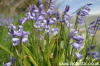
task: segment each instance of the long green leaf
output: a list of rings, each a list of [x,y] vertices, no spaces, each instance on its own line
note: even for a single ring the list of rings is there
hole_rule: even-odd
[[[0,44],[0,48],[2,49],[11,55],[13,56],[15,55],[11,52],[5,47]]]
[[[33,56],[29,49],[24,45],[22,45],[23,49],[29,56],[31,62],[36,66],[38,66],[34,59],[32,58]]]

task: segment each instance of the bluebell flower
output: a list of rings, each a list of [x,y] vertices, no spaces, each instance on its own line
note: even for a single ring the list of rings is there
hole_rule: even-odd
[[[59,18],[59,15],[56,11],[55,13],[54,5],[51,4],[55,1],[53,0],[51,0],[47,1],[48,5],[48,8],[46,12],[44,12],[44,7],[42,3],[42,0],[39,0],[38,4],[39,6],[38,8],[36,5],[32,5],[28,8],[28,12],[26,13],[26,17],[20,20],[19,19],[20,25],[24,23],[28,20],[30,19],[35,21],[34,26],[36,29],[42,31],[40,30],[45,30],[46,34],[52,35],[50,34],[54,33],[55,36],[58,32],[56,31],[59,31],[55,29],[54,31],[53,28],[50,28],[50,24],[51,25],[57,24],[56,23]],[[50,15],[55,15],[56,17],[57,18],[53,18],[47,16],[52,16]],[[16,34],[17,36],[21,34],[19,32],[18,31]]]
[[[94,49],[95,47],[95,45],[90,45],[86,50],[88,51]]]
[[[71,31],[68,36],[68,39],[70,39],[78,32],[74,30],[76,29],[71,29]]]
[[[84,40],[77,40],[76,43],[81,44],[83,41]]]
[[[89,24],[91,25],[95,23],[97,21],[93,21]]]
[[[81,36],[73,36],[73,40],[80,41],[80,40],[84,40],[85,39]]]
[[[47,12],[48,15],[55,15],[57,13],[52,9],[48,9]]]
[[[62,18],[63,19],[59,21],[62,22],[63,22],[66,27],[68,28],[72,26],[73,25],[69,23],[70,19],[70,18],[73,16],[67,13],[65,13]]]
[[[68,12],[70,8],[67,4],[64,11],[64,13],[65,15],[67,11]]]
[[[11,66],[12,62],[8,62],[8,63],[3,64],[3,66]]]
[[[89,14],[88,13],[90,10],[91,9],[87,6],[90,6],[90,4],[85,4],[87,5],[83,6],[81,10],[80,10],[76,13],[77,15],[77,22],[82,25],[84,25],[84,17]],[[91,3],[91,5],[92,5],[92,4]]]
[[[74,48],[78,51],[82,46],[82,44],[75,43],[71,43],[73,47]]]
[[[10,62],[4,63],[3,62],[3,66],[11,66],[14,61],[15,63],[16,59],[17,58],[12,58],[11,54],[10,56],[10,60],[9,58]]]
[[[0,26],[8,27],[12,22],[14,22],[12,18],[10,17],[4,18],[6,17],[0,17]]]
[[[19,39],[17,38],[12,38],[12,45],[15,46],[19,43]]]
[[[91,57],[97,60],[98,59],[98,55],[99,53],[95,51],[93,52],[89,52],[88,51],[87,56],[93,56]]]
[[[59,29],[57,28],[53,28],[49,30],[55,35],[58,34]]]
[[[10,58],[9,58],[12,63],[16,61],[16,58],[13,58],[10,54]]]
[[[9,33],[8,31],[8,35],[10,35],[12,40],[12,45],[14,46],[18,45],[19,41],[23,42],[21,43],[25,43],[29,40],[28,39],[29,32],[24,31],[23,27],[20,25],[18,26],[18,30],[16,30],[16,28],[13,24],[9,24],[11,25],[8,27]]]
[[[50,9],[54,9],[55,6],[51,4],[49,7]]]
[[[27,43],[28,41],[28,37],[26,37],[22,39],[22,43]]]
[[[98,30],[100,30],[100,27],[98,27]]]
[[[16,27],[12,24],[11,23],[8,27],[8,32],[9,30],[8,35],[10,35],[12,38],[16,36],[15,35],[16,30],[15,32]]]
[[[40,17],[36,20],[41,21],[45,20],[44,19],[44,17],[42,16],[38,16]]]
[[[44,11],[44,8],[42,3],[40,6],[39,4],[39,12],[41,15]]]
[[[83,55],[82,55],[78,53],[74,53],[75,57],[79,60],[81,59]]]
[[[99,28],[100,22],[100,18],[99,18],[95,21],[91,22],[89,27],[87,28],[89,29],[88,32],[91,36],[95,36],[97,30],[99,30],[100,26]]]
[[[88,33],[90,33],[91,36],[94,36],[95,34],[94,35],[95,31],[96,30],[89,30]]]
[[[42,0],[39,0],[38,3],[40,6],[42,4]]]
[[[59,13],[58,12],[57,10],[56,17],[57,21],[60,17]]]

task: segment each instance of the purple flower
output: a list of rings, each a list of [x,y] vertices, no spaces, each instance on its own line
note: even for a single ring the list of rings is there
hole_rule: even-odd
[[[84,17],[89,14],[88,13],[90,10],[91,9],[87,6],[90,6],[90,4],[85,4],[87,5],[83,6],[81,10],[80,10],[76,13],[78,17],[77,20],[78,23],[82,25],[84,25]],[[92,4],[91,3],[91,5],[92,5]]]
[[[68,36],[68,39],[70,39],[78,32],[74,30],[76,29],[71,29],[71,31]]]
[[[67,13],[65,15],[64,13],[62,20],[59,21],[62,22],[63,22],[65,26],[69,28],[70,27],[73,25],[69,23],[70,19],[70,18],[73,16]]]
[[[12,58],[11,54],[10,57],[11,58],[9,58],[12,63],[16,61],[16,58]]]
[[[82,40],[78,40],[80,41],[76,41],[76,43],[80,44],[84,41]]]
[[[75,48],[77,51],[81,48],[82,44],[75,43],[71,43],[74,49]]]
[[[21,21],[23,22],[20,22],[21,25],[26,22],[29,18],[25,18]]]
[[[78,22],[80,25],[84,25],[84,16],[80,16],[79,18],[78,16]]]
[[[93,56],[91,57],[97,60],[98,59],[98,55],[99,53],[95,51],[93,52],[89,52],[88,51],[87,56],[91,56],[89,57]]]
[[[11,66],[12,62],[7,62],[9,63],[2,64],[5,66]]]
[[[98,30],[100,30],[100,27],[98,27]]]
[[[90,29],[94,30],[97,26],[93,25],[91,25],[87,28]]]
[[[78,53],[74,53],[74,54],[78,60],[82,58],[82,55]]]
[[[73,40],[80,41],[80,40],[84,40],[84,38],[80,36],[73,36]]]
[[[12,45],[15,46],[19,43],[19,39],[17,38],[12,38]]]
[[[16,36],[24,38],[22,37],[24,37],[30,34],[28,33],[30,32],[26,32],[22,30],[24,29],[19,29],[15,34]]]
[[[43,21],[44,17],[43,16],[39,16],[38,21]]]
[[[67,5],[66,6],[66,7],[64,11],[64,13],[65,15],[67,11],[68,12],[70,7]]]
[[[88,32],[89,34],[90,32],[91,36],[94,36],[96,33],[98,29],[99,31],[100,26],[99,28],[100,22],[100,18],[99,18],[95,21],[91,22],[89,27],[87,28],[89,29]]]
[[[38,3],[40,6],[42,4],[42,0],[39,0]]]
[[[22,43],[26,43],[28,40],[28,38],[29,32],[25,32],[22,26],[20,25],[18,26],[18,30],[16,30],[16,28],[13,24],[9,24],[11,25],[7,28],[9,29],[8,35],[10,35],[12,40],[12,45],[15,46],[19,43],[20,40]]]
[[[37,9],[37,6],[33,4],[34,5],[31,5],[28,9],[29,12],[34,12],[35,9]]]
[[[54,5],[50,5],[49,7],[50,9],[54,9],[55,6]]]
[[[48,9],[47,12],[47,14],[51,15],[55,15],[56,14],[54,10],[52,9]]]
[[[92,3],[88,3],[88,4],[85,5],[88,6],[92,5]]]
[[[58,28],[54,28],[49,30],[55,35],[59,33],[56,31],[60,31],[59,30]]]
[[[60,30],[57,28],[50,28],[49,26],[45,26],[44,28],[46,32],[46,34],[51,35],[53,32],[54,35],[58,34],[57,30],[58,31]]]
[[[95,30],[90,30],[88,31],[92,37],[93,35],[94,37]]]
[[[90,45],[86,50],[88,51],[94,49],[95,47],[95,45]]]
[[[97,21],[93,21],[89,24],[91,25],[95,23]]]
[[[26,37],[22,39],[22,43],[27,43],[28,41],[28,37]]]
[[[56,16],[57,21],[60,17],[59,13],[57,11]]]
[[[11,66],[13,62],[17,61],[16,60],[16,58],[12,58],[11,54],[10,56],[10,62],[4,63],[2,64],[5,66]]]
[[[8,27],[13,21],[13,19],[9,17],[5,18],[6,17],[0,17],[0,26]]]
[[[9,30],[8,34],[12,37],[15,37],[15,35],[14,35],[16,27],[12,24],[11,23],[9,27],[8,25],[8,32]]]

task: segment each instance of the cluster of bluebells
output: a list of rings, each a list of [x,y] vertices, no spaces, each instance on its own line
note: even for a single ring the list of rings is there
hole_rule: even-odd
[[[91,45],[85,50],[87,51],[86,56],[92,57],[93,58],[97,60],[98,58],[98,54],[100,54],[96,51],[90,52],[88,52],[94,49],[95,47],[95,45]]]
[[[89,31],[88,31],[91,36],[95,36],[96,31],[99,30],[100,30],[100,18],[99,18],[95,21],[91,22],[89,28],[88,26]]]
[[[12,40],[12,45],[14,46],[18,45],[19,42],[24,43],[25,43],[29,40],[28,39],[29,32],[24,31],[23,27],[20,25],[18,27],[18,31],[17,28],[12,24],[11,23],[8,27],[9,33],[8,31],[8,36],[9,34]]]
[[[13,22],[13,19],[9,17],[5,18],[6,17],[2,14],[1,16],[0,14],[0,26],[5,26],[6,27]]]
[[[39,0],[38,4],[38,8],[35,4],[33,5],[32,5],[28,8],[28,12],[26,13],[26,17],[23,19],[20,18],[19,21],[20,24],[22,24],[26,22],[31,19],[31,20],[35,21],[34,26],[37,30],[37,31],[41,31],[45,30],[45,33],[49,35],[53,34],[56,35],[58,33],[59,29],[57,28],[53,28],[50,26],[56,24],[56,23],[59,18],[58,19],[59,16],[57,12],[55,12],[54,5],[51,4],[55,1],[53,0],[51,0],[47,1],[48,7],[47,11],[45,13],[44,9],[44,5],[42,4],[42,0]],[[56,18],[51,17],[55,15],[55,16],[58,15],[58,17]],[[41,35],[40,35],[40,36],[44,37]]]
[[[74,30],[76,29],[72,29],[68,36],[69,41],[71,39],[75,40],[73,41],[75,42],[70,44],[74,47],[72,48],[76,49],[77,51],[82,47],[82,43],[84,39],[84,38],[80,36],[76,36],[74,35],[78,32]],[[77,59],[81,59],[82,57],[82,55],[78,53],[74,53],[74,55],[75,55]]]
[[[80,10],[76,13],[77,15],[77,21],[80,25],[84,25],[84,19],[87,14],[88,16],[88,12],[91,10],[89,9],[91,8],[87,7],[93,4],[87,4],[80,9],[82,10]]]
[[[30,6],[29,6],[27,14],[26,12],[26,17],[22,17],[18,19],[20,20],[18,20],[19,24],[18,28],[12,24],[9,24],[8,29],[9,33],[8,31],[8,36],[9,34],[12,40],[12,45],[15,46],[19,44],[26,43],[28,42],[28,38],[29,32],[24,31],[24,29],[21,25],[28,21],[29,20],[34,20],[31,22],[36,22],[34,23],[33,23],[33,27],[35,27],[37,31],[46,31],[44,32],[48,35],[50,35],[54,34],[54,35],[58,34],[59,29],[57,28],[53,28],[52,25],[54,25],[58,23],[58,22],[63,23],[63,25],[67,26],[65,27],[70,27],[73,25],[69,23],[70,19],[71,19],[72,15],[68,14],[69,8],[69,6],[67,5],[63,13],[62,19],[61,20],[58,12],[59,11],[56,11],[53,4],[51,4],[55,1],[53,0],[51,0],[47,1],[48,7],[47,11],[45,13],[44,6],[42,3],[42,0],[39,0],[38,2],[38,6],[37,6],[34,4]],[[69,42],[71,38],[73,41],[74,42],[69,45],[72,45],[73,49],[77,49],[75,50],[79,51],[83,45],[82,43],[84,39],[82,36],[76,35],[74,35],[78,32],[74,29],[72,29],[68,36],[68,38]],[[87,7],[91,5],[92,4],[86,4],[86,5],[82,7],[82,9],[77,12],[77,17],[78,15],[77,20],[78,20],[77,22],[82,25],[84,24],[84,17],[89,14],[88,13],[90,10],[91,9]],[[100,23],[100,19],[97,19],[97,21],[92,22],[89,27],[90,31],[88,32],[91,33],[93,36],[95,32],[98,28],[100,31],[100,26],[99,28]],[[94,51],[95,52],[88,52],[96,47],[94,46],[96,45],[92,45],[86,49],[87,51],[86,55],[89,56],[93,55],[92,56],[92,58],[98,59],[98,52]],[[11,56],[10,58],[10,62],[4,64],[4,66],[9,65],[9,66],[15,61],[15,57],[14,60]],[[77,59],[81,59],[83,56],[82,54],[78,53],[74,53],[74,54]],[[39,40],[42,40],[43,36],[41,35],[37,36],[41,39]],[[1,17],[0,20],[2,21]],[[8,22],[10,20],[9,18]],[[57,17],[52,17],[55,16]]]
[[[44,8],[44,7],[42,3],[42,0],[39,0],[38,4],[38,8],[36,5],[32,5],[28,8],[28,12],[26,13],[26,17],[23,19],[20,18],[19,21],[20,24],[22,24],[26,22],[26,21],[30,19],[34,21],[35,21],[34,27],[39,31],[43,31],[44,30],[46,34],[50,35],[54,34],[54,35],[58,34],[59,29],[58,28],[54,28],[50,26],[57,24],[59,22],[64,22],[64,25],[66,25],[66,27],[73,26],[69,23],[68,22],[72,16],[73,15],[71,15],[67,13],[69,10],[69,6],[66,6],[66,7],[63,13],[63,17],[60,21],[60,17],[58,11],[56,11],[53,4],[51,4],[55,1],[53,0],[51,0],[47,1],[48,7],[47,11],[45,13]],[[39,35],[43,37],[42,38],[44,37],[41,35]],[[52,17],[55,16],[57,17]]]
[[[11,54],[9,59],[10,61],[11,62],[4,63],[3,66],[11,66],[13,63],[14,62],[16,61],[16,58],[12,58]]]

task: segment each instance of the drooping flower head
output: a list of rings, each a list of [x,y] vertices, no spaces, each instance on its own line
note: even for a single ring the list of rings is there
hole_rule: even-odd
[[[86,50],[88,51],[94,49],[95,47],[95,45],[90,45]]]
[[[91,36],[95,36],[97,30],[100,30],[100,18],[99,18],[95,21],[91,22],[89,27],[88,28],[88,32]]]
[[[11,66],[14,61],[15,63],[16,59],[17,58],[12,58],[11,54],[9,60],[11,61],[3,64],[5,66]]]
[[[77,16],[77,21],[80,25],[84,25],[84,19],[87,14],[88,16],[88,12],[91,10],[89,9],[91,8],[87,7],[93,4],[87,4],[84,6],[76,13],[78,17]]]
[[[89,52],[88,51],[87,56],[91,56],[89,57],[93,56],[91,57],[97,60],[98,59],[98,55],[99,53],[95,51],[93,52]]]
[[[82,58],[82,55],[78,53],[74,53],[75,56],[78,60]]]

